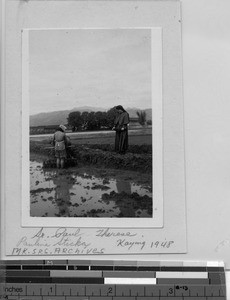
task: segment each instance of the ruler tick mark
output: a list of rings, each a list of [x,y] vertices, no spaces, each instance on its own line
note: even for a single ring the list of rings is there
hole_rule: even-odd
[[[61,283],[69,283],[66,277],[63,281],[59,280],[58,284],[52,284],[46,283],[40,274],[41,271],[35,271],[40,269],[41,261],[38,266],[34,263],[35,268],[32,272],[32,276],[28,276],[23,279],[24,274],[20,270],[24,271],[28,266],[24,267],[23,265],[16,271],[22,273],[19,277],[21,282],[16,282],[12,283],[10,274],[4,274],[10,286],[7,286],[7,295],[2,296],[3,300],[7,300],[8,296],[12,296],[12,300],[16,300],[18,297],[25,300],[26,296],[30,300],[35,300],[37,295],[41,299],[54,300],[55,296],[61,300],[67,300],[67,296],[78,296],[82,299],[89,299],[93,300],[96,296],[100,299],[110,299],[115,300],[117,296],[121,300],[129,298],[137,300],[139,298],[148,300],[152,297],[159,299],[171,297],[178,297],[178,299],[189,300],[190,297],[200,297],[203,299],[226,300],[225,291],[224,271],[222,271],[219,282],[220,282],[219,286],[214,284],[211,279],[204,284],[199,282],[198,279],[192,279],[189,284],[178,284],[160,283],[166,281],[157,279],[156,284],[151,286],[141,285],[137,288],[133,285],[124,286],[115,284],[110,287],[104,283],[99,288],[95,285],[87,284],[87,277],[83,279],[83,284],[80,285],[72,283],[76,280],[70,279],[70,284],[66,285]],[[52,265],[52,261],[47,262],[42,264]],[[102,271],[102,277],[105,276],[104,271]],[[111,292],[106,292],[108,287]],[[193,280],[197,283],[195,287]],[[33,269],[33,265],[28,269]],[[219,272],[218,268],[215,272]],[[166,289],[167,285],[170,289]],[[188,272],[189,272],[192,267],[190,267]],[[188,281],[188,278],[183,278]],[[174,280],[172,277],[170,281]],[[93,267],[89,268],[92,270]]]

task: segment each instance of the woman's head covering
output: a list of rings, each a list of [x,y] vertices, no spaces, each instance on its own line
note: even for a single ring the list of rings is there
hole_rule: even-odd
[[[125,108],[124,110],[123,106],[119,105],[114,107],[118,110],[123,110],[121,111],[125,112]]]
[[[65,127],[67,126],[65,126],[61,124],[60,126],[59,124],[59,128],[61,128],[64,133],[67,128]]]

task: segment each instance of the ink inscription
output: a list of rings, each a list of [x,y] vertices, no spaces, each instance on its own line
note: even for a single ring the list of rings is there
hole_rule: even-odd
[[[134,230],[123,229],[123,230],[110,228],[96,229],[92,230],[89,235],[89,231],[81,228],[67,228],[63,227],[57,228],[45,228],[41,227],[34,232],[34,234],[21,236],[13,248],[11,254],[13,256],[27,256],[72,255],[106,254],[111,253],[111,249],[116,249],[116,252],[123,253],[154,253],[156,250],[173,249],[175,241],[166,239],[161,241],[158,240],[154,241],[144,237],[144,235],[139,233]]]

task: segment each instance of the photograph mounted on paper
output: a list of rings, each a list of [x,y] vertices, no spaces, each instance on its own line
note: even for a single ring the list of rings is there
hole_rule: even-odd
[[[81,29],[27,29],[22,31],[22,139],[22,226],[108,227],[163,227],[162,134],[162,45],[161,28],[123,28],[117,29],[83,28]]]

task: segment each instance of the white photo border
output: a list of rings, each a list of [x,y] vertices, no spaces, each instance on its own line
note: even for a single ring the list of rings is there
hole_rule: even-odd
[[[55,217],[30,217],[30,194],[29,149],[29,32],[33,30],[57,30],[100,29],[115,29],[113,28],[44,28],[35,29],[31,28],[22,30],[22,187],[21,194],[22,198],[21,203],[21,227],[68,227],[91,228],[97,228],[104,227],[117,228],[163,228],[163,123],[163,119],[162,112],[163,108],[162,89],[162,70],[163,66],[162,55],[163,50],[162,43],[162,27],[134,27],[132,28],[118,28],[121,29],[151,29],[151,46],[152,80],[152,157],[152,164],[153,168],[152,172],[153,192],[153,218],[86,218],[79,218],[71,217],[67,218]],[[137,220],[138,219],[138,227]]]

